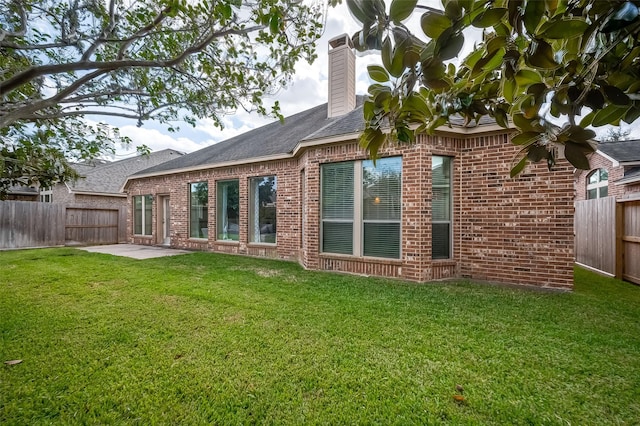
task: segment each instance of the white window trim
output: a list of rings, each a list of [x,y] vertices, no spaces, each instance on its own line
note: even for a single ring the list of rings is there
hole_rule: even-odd
[[[432,155],[432,158],[435,157],[449,158],[450,175],[449,178],[449,185],[434,185],[432,182],[432,195],[433,193],[433,188],[449,188],[449,205],[450,219],[446,221],[444,220],[433,220],[433,206],[432,209],[432,224],[449,224],[449,251],[448,258],[433,258],[433,229],[431,234],[432,242],[432,261],[447,261],[452,260],[454,256],[453,227],[453,214],[454,184],[453,179],[454,157],[441,155]]]
[[[337,219],[322,219],[322,195],[320,198],[320,236],[319,248],[321,254],[331,256],[345,256],[372,259],[382,259],[386,261],[394,261],[401,260],[403,255],[402,250],[402,223],[403,208],[401,208],[400,217],[397,221],[385,220],[364,220],[363,215],[363,160],[347,161],[353,163],[354,167],[354,215],[353,220]],[[399,223],[399,229],[400,245],[398,258],[377,257],[364,255],[364,227],[365,223]],[[353,223],[353,250],[352,254],[346,254],[327,252],[322,251],[324,244],[322,240],[324,235],[323,226],[324,222]],[[400,201],[402,207],[402,189],[401,187]],[[322,181],[322,167],[321,169],[320,183]],[[399,157],[394,156],[388,158]]]
[[[137,236],[149,237],[153,235],[153,228],[151,228],[151,234],[145,234],[146,224],[146,217],[145,213],[146,209],[146,198],[151,196],[151,206],[153,206],[153,196],[150,194],[143,195],[138,195],[133,197],[134,208],[133,217],[133,225],[134,235]],[[142,233],[136,234],[135,231],[136,226],[135,219],[135,200],[138,196],[141,200],[141,212],[142,210],[141,219],[141,229]]]
[[[604,180],[600,180],[600,170],[603,170],[603,168],[598,168],[588,174],[586,178],[587,182],[586,191],[586,199],[593,199],[595,198],[589,198],[589,191],[596,190],[597,195],[595,199],[603,198],[605,198],[601,196],[601,189],[606,187],[608,190],[609,179]],[[598,182],[594,183],[589,183],[590,177],[597,173],[598,173]]]
[[[192,186],[203,183],[207,183],[207,202],[206,206],[207,210],[207,216],[209,215],[209,201],[208,203],[210,193],[209,192],[209,184],[208,180],[199,181],[189,182],[188,187],[188,207],[189,205],[188,212],[188,231],[189,239],[193,240],[204,241],[208,241],[209,218],[207,217],[207,237],[196,237],[192,236],[192,199]],[[204,205],[200,206],[198,203],[198,207],[204,207]],[[198,217],[201,219],[203,217]]]

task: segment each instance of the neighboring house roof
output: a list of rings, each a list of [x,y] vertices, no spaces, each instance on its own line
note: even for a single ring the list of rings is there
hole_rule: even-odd
[[[206,166],[214,166],[237,162],[286,156],[292,155],[298,146],[302,143],[329,139],[342,136],[347,137],[359,134],[365,126],[362,108],[365,96],[357,96],[356,106],[352,111],[337,117],[327,118],[327,103],[315,107],[297,114],[285,118],[284,123],[274,122],[167,162],[141,171],[132,175],[132,178],[168,173],[177,171],[202,168]],[[462,118],[452,116],[451,121],[453,125],[460,127],[464,124]],[[478,124],[483,125],[496,123],[490,117],[483,117]],[[476,127],[474,122],[466,127]]]
[[[635,167],[625,171],[624,177],[614,182],[617,185],[623,185],[635,183],[640,183],[640,167]]]
[[[35,196],[39,195],[39,192],[37,188],[18,185],[16,185],[8,188],[8,193],[12,195],[16,195]]]
[[[621,163],[640,161],[640,140],[623,140],[621,141],[614,141],[600,142],[598,145],[598,150],[613,159]]]
[[[145,155],[138,155],[138,156],[104,164],[74,164],[74,167],[83,178],[81,178],[74,182],[66,183],[72,193],[116,194],[121,195],[121,189],[127,178],[129,176],[139,171],[183,156],[184,154],[178,151],[170,149],[166,149]]]

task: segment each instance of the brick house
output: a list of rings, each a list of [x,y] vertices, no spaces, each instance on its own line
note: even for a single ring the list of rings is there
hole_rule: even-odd
[[[140,155],[112,162],[104,160],[94,160],[84,163],[76,163],[72,165],[81,177],[75,181],[57,184],[50,188],[40,189],[39,194],[40,201],[47,202],[81,205],[93,207],[108,207],[113,208],[120,207],[127,208],[127,195],[121,191],[128,176],[142,170],[171,160],[185,154],[171,149],[166,149],[156,152],[152,152],[147,155]]]
[[[393,277],[422,282],[456,277],[542,287],[570,289],[573,284],[573,168],[564,160],[550,173],[545,165],[531,165],[515,180],[508,175],[518,148],[510,143],[510,131],[484,121],[472,128],[459,125],[444,127],[435,136],[420,135],[416,144],[388,147],[381,151],[375,167],[357,143],[363,125],[362,98],[355,96],[355,57],[347,35],[329,41],[329,102],[287,118],[284,123],[273,123],[130,176],[125,185],[130,208],[128,233],[131,244],[163,244],[179,248],[294,260],[310,269]]]
[[[577,170],[575,174],[576,201],[612,196],[618,199],[625,199],[640,198],[640,140],[626,140],[622,141],[612,141],[599,143],[597,151],[590,156],[589,160],[591,168],[590,170]]]

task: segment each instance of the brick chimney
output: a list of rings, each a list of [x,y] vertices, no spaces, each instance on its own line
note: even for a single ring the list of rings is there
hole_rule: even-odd
[[[353,45],[350,38],[347,34],[343,34],[334,38],[329,41],[328,56],[329,65],[328,104],[328,118],[336,117],[347,113],[353,110],[356,105],[355,82],[355,55],[353,49]]]

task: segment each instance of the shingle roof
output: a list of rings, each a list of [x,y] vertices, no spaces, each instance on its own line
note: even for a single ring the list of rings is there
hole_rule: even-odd
[[[640,167],[635,167],[625,171],[624,177],[615,182],[617,184],[624,184],[637,182],[640,178]]]
[[[104,164],[86,165],[88,164],[77,164],[73,167],[84,177],[78,180],[70,183],[70,189],[74,192],[119,193],[128,176],[147,168],[166,162],[184,155],[183,153],[170,149],[166,149],[159,151],[150,153],[149,155],[142,155]]]
[[[300,142],[310,141],[344,135],[350,135],[361,132],[365,126],[362,108],[364,96],[357,96],[356,107],[350,112],[338,117],[327,118],[327,103],[323,104],[297,114],[285,118],[284,123],[274,122],[162,164],[142,170],[131,177],[152,175],[158,173],[215,165],[232,162],[256,159],[270,156],[291,154]],[[462,118],[452,116],[451,123],[460,127],[464,124]],[[480,121],[479,125],[495,123],[491,118],[483,117]],[[474,127],[476,123],[471,123],[468,127]]]
[[[245,160],[283,154],[291,154],[300,141],[305,140],[315,133],[321,131],[321,137],[337,135],[359,130],[357,120],[360,119],[360,130],[363,126],[363,120],[361,106],[363,97],[358,96],[358,106],[354,111],[339,117],[327,118],[327,103],[323,104],[285,118],[284,123],[277,121],[258,128],[183,156],[174,160],[143,170],[135,175],[148,174],[173,170]],[[349,120],[349,125],[343,125]]]
[[[610,157],[620,162],[640,161],[640,140],[625,140],[623,141],[618,141],[600,142],[598,145],[598,150]]]

